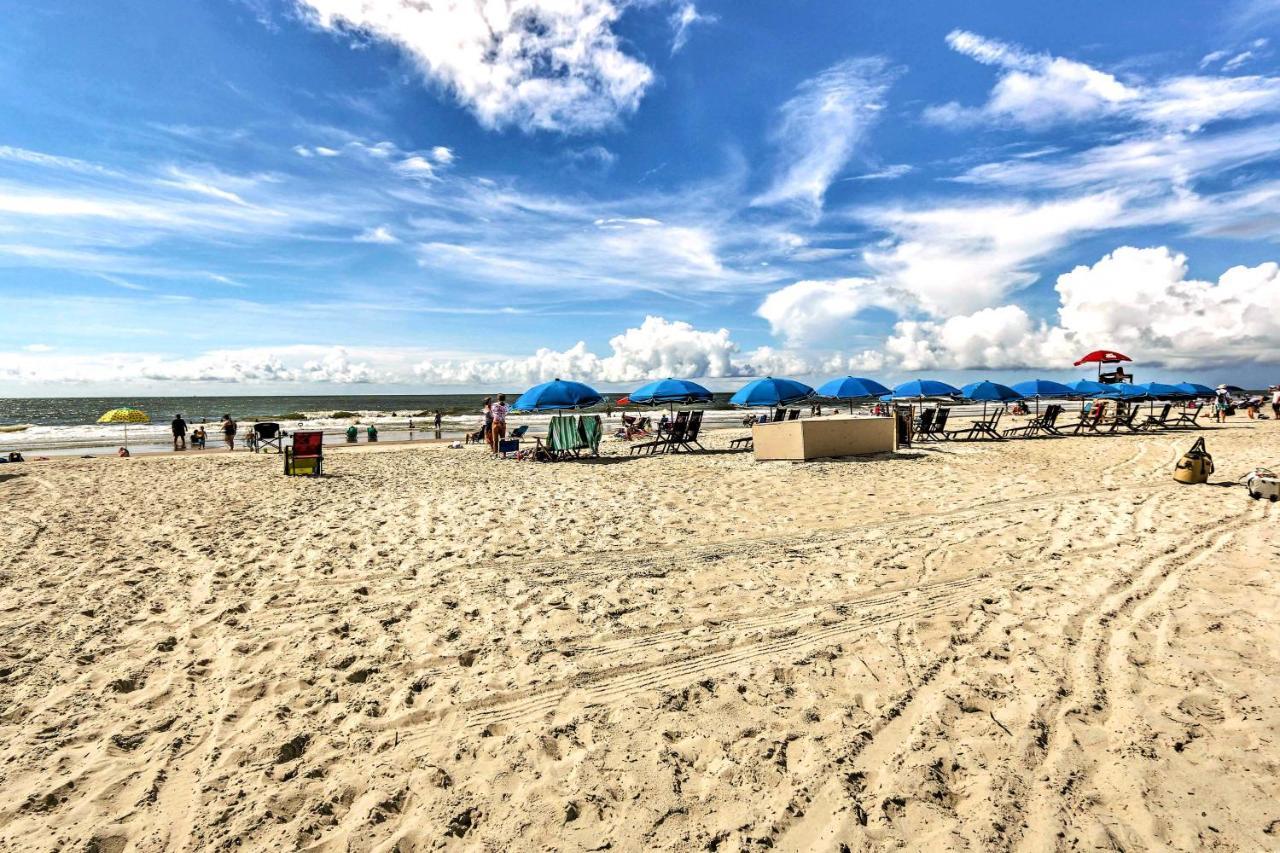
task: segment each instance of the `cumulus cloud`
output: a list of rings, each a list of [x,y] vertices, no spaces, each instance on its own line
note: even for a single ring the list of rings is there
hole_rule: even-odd
[[[848,162],[883,109],[883,98],[896,73],[880,58],[861,58],[841,61],[799,86],[795,95],[782,106],[778,125],[773,134],[779,152],[776,173],[770,187],[754,200],[754,204],[762,206],[793,202],[798,202],[816,209],[821,207],[827,189]]]
[[[386,41],[401,48],[427,79],[443,86],[486,127],[576,132],[600,129],[635,110],[655,75],[647,65],[625,52],[614,28],[627,7],[646,5],[628,0],[507,0],[425,3],[414,0],[296,0],[321,27]],[[681,20],[692,14],[681,33],[698,17],[691,4],[681,3]]]
[[[1075,60],[1028,52],[1018,46],[957,29],[947,36],[947,44],[959,53],[1001,70],[985,104],[973,108],[952,102],[926,108],[924,118],[941,125],[965,125],[994,120],[1035,127],[1113,115],[1172,130],[1193,130],[1217,120],[1245,117],[1280,111],[1280,78],[1257,76],[1178,76],[1149,83],[1141,81],[1126,83],[1112,74]],[[1222,58],[1211,54],[1201,66]]]
[[[603,356],[590,352],[583,341],[564,351],[543,348],[526,357],[483,359],[428,359],[415,366],[414,373],[424,381],[445,384],[491,384],[501,382],[536,383],[556,378],[615,383],[668,377],[721,377],[740,374],[732,359],[739,350],[727,329],[700,330],[685,322],[650,316],[641,324],[610,339],[610,353]]]
[[[769,293],[755,313],[769,322],[772,333],[797,346],[810,346],[836,342],[851,321],[864,311],[874,307],[897,311],[904,309],[904,296],[874,279],[856,277],[831,280],[803,280]]]
[[[883,348],[890,361],[904,370],[1042,367],[1061,370],[1083,351],[1103,346],[1119,349],[1145,364],[1174,367],[1202,367],[1236,363],[1278,363],[1280,356],[1274,342],[1280,338],[1280,265],[1272,261],[1252,267],[1232,266],[1214,282],[1188,278],[1187,257],[1166,247],[1140,248],[1122,246],[1092,265],[1081,265],[1059,276],[1055,287],[1059,300],[1056,324],[1034,320],[1018,305],[999,306],[941,320],[903,320],[897,323]]]

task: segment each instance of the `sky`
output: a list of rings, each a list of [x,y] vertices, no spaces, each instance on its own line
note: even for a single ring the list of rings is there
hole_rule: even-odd
[[[750,376],[996,379],[1080,377],[1073,360],[1099,347],[1128,353],[1138,378],[1267,385],[1280,379],[1280,0],[1039,3],[732,2],[717,0],[120,0],[106,8],[63,0],[5,0],[0,65],[0,395],[366,393],[516,390],[559,376],[620,390],[663,376],[701,378],[713,389],[737,388]]]

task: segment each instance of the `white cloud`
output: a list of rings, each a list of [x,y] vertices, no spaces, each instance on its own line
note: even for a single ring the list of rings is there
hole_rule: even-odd
[[[881,58],[863,58],[842,61],[800,85],[795,95],[782,106],[780,122],[773,134],[779,150],[776,173],[771,186],[752,203],[763,206],[797,201],[816,210],[821,207],[827,189],[849,161],[860,143],[883,109],[883,98],[895,74]]]
[[[717,17],[699,13],[694,3],[684,0],[677,5],[670,17],[670,22],[674,32],[671,50],[672,55],[678,52],[684,47],[688,40],[690,27],[700,23],[713,23],[717,21]]]
[[[1099,193],[1036,204],[1023,201],[966,204],[920,209],[869,209],[862,212],[862,218],[892,235],[886,245],[865,250],[864,260],[884,286],[912,295],[926,312],[943,315],[996,305],[1005,295],[1033,283],[1039,276],[1029,266],[1083,233],[1110,228],[1123,208],[1123,197],[1113,193]]]
[[[335,149],[322,146],[316,146],[313,150],[318,155],[325,157],[335,157],[340,156],[341,152]]]
[[[444,165],[450,165],[455,159],[455,154],[450,148],[443,146],[436,146],[431,149],[431,157],[437,164]]]
[[[837,342],[852,320],[868,308],[877,307],[899,312],[908,307],[910,300],[876,280],[865,278],[846,278],[834,280],[810,280],[800,281],[770,293],[755,312],[769,322],[772,333],[797,346],[810,346]]]
[[[630,3],[626,0],[504,0],[425,3],[414,0],[296,0],[322,28],[351,32],[397,44],[415,63],[427,79],[443,85],[487,127],[576,132],[603,128],[635,110],[655,75],[648,66],[624,52],[613,27]]]
[[[31,353],[43,353],[52,352],[55,348],[50,345],[39,343],[34,343],[23,346],[23,351]]]
[[[997,121],[1036,127],[1113,115],[1172,130],[1194,130],[1215,121],[1280,112],[1280,78],[1263,77],[1179,76],[1150,83],[1138,82],[1126,83],[1111,74],[1074,60],[1027,52],[1019,47],[957,29],[949,34],[946,41],[955,51],[1002,70],[985,104],[969,108],[953,102],[925,109],[925,118],[942,125],[961,125]],[[1202,67],[1221,58],[1216,52],[1202,59]],[[1234,68],[1250,57],[1242,54],[1232,60]]]
[[[853,181],[892,180],[909,174],[914,171],[914,167],[908,164],[891,164],[884,167],[868,173],[851,177],[847,179]]]
[[[356,242],[380,244],[392,244],[400,242],[398,238],[393,234],[387,226],[383,225],[367,229],[354,238]]]

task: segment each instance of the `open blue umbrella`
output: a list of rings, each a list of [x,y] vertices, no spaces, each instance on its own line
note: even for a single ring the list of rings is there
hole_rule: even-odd
[[[600,403],[603,399],[599,393],[585,384],[579,382],[556,379],[533,387],[522,394],[513,404],[511,408],[520,411],[551,411],[586,408]]]
[[[1052,380],[1040,379],[1034,379],[1021,382],[1010,387],[1025,397],[1034,398],[1036,402],[1036,412],[1038,415],[1038,402],[1041,397],[1068,397],[1076,394],[1075,390],[1067,385]]]
[[[1180,387],[1176,385],[1154,382],[1133,386],[1142,389],[1149,395],[1154,398],[1167,399],[1175,399],[1188,396],[1186,391]]]
[[[1014,389],[1004,385],[985,380],[964,385],[960,392],[966,399],[983,402],[983,418],[986,418],[986,403],[991,402],[1003,402],[1013,400],[1022,399],[1023,395]]]
[[[1214,397],[1216,393],[1214,389],[1204,385],[1192,382],[1183,382],[1176,385],[1185,395],[1193,397]]]
[[[707,388],[688,380],[667,378],[649,383],[628,395],[631,403],[652,404],[686,404],[700,402],[710,402],[714,396]]]
[[[943,381],[930,379],[918,379],[902,383],[893,388],[891,394],[893,398],[952,397],[961,395],[960,390]]]
[[[787,406],[810,398],[814,393],[814,389],[804,383],[784,378],[765,377],[751,382],[739,389],[730,399],[730,405],[738,407],[774,407]]]
[[[886,394],[891,390],[872,379],[848,376],[831,379],[816,390],[817,395],[831,399],[849,401],[852,413],[854,400],[875,397]]]
[[[1073,389],[1073,395],[1078,396],[1089,397],[1104,394],[1112,387],[1092,380],[1082,379],[1068,385]]]

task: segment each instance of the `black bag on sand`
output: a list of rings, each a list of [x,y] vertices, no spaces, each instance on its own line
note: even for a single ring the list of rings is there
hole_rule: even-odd
[[[1176,466],[1173,476],[1175,481],[1186,484],[1199,484],[1206,483],[1214,470],[1212,457],[1205,447],[1204,438],[1198,438],[1189,451],[1181,457]]]

